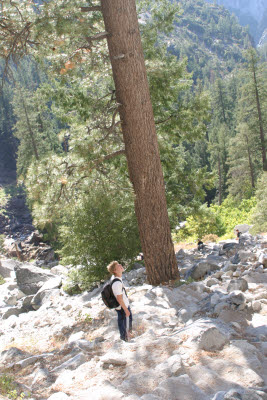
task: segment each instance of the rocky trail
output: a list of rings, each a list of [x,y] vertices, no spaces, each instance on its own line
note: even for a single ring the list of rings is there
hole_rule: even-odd
[[[125,273],[124,281],[127,287],[133,313],[134,338],[128,343],[119,340],[116,312],[106,309],[100,298],[101,288],[75,296],[68,296],[63,289],[68,269],[60,265],[41,268],[32,263],[23,263],[5,258],[1,258],[0,271],[6,282],[0,286],[0,373],[13,375],[18,389],[34,400],[237,400],[267,400],[267,235],[254,237],[247,233],[241,245],[234,240],[207,245],[203,253],[196,250],[181,250],[176,254],[183,281],[179,284],[172,282],[165,286],[154,287],[146,283],[145,269],[136,263],[134,270]]]

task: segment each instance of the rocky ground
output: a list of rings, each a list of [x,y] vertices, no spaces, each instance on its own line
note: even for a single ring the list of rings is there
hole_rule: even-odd
[[[50,245],[44,242],[43,235],[38,232],[32,223],[32,218],[29,210],[26,204],[26,197],[22,189],[19,190],[14,182],[11,184],[1,186],[1,173],[0,176],[0,188],[4,186],[9,198],[7,203],[0,212],[0,233],[4,238],[1,250],[5,252],[8,257],[16,257],[21,261],[26,261],[34,259],[38,260],[39,264],[46,264],[54,261],[54,252]],[[2,173],[1,168],[0,171]]]
[[[102,304],[99,287],[90,292],[70,297],[61,289],[68,269],[59,265],[46,270],[33,264],[1,258],[0,273],[6,280],[0,287],[0,374],[13,374],[19,388],[33,400],[184,400],[267,400],[267,236],[253,237],[247,233],[239,245],[235,240],[208,245],[203,253],[194,250],[178,251],[177,258],[183,280],[181,285],[172,281],[168,286],[154,287],[146,283],[145,269],[141,267],[126,273],[125,278],[134,318],[134,337],[128,344],[119,340],[115,311],[109,310]]]

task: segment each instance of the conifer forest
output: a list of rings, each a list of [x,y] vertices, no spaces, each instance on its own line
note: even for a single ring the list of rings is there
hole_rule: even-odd
[[[50,0],[0,0],[0,170],[5,171],[5,180],[0,182],[0,216],[5,214],[5,205],[14,193],[24,193],[34,226],[39,230],[63,264],[76,266],[70,278],[81,290],[106,277],[106,265],[116,259],[131,266],[139,253],[143,253],[149,283],[156,285],[172,279],[179,279],[174,245],[181,242],[196,243],[197,238],[204,241],[235,237],[234,228],[237,224],[253,224],[253,232],[267,232],[267,226],[267,5],[257,29],[249,20],[241,19],[220,2],[201,0]]]

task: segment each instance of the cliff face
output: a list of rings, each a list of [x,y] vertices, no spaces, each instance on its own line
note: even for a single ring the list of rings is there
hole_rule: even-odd
[[[257,45],[264,31],[267,27],[267,4],[266,0],[218,0],[215,2],[219,5],[222,5],[230,11],[237,15],[239,20],[240,24],[244,26],[249,25],[251,33]],[[205,0],[211,3],[214,3],[214,0]]]
[[[257,22],[261,22],[262,16],[267,7],[267,5],[266,0],[217,0],[217,3],[220,4],[224,5],[227,9],[237,10],[243,13],[243,14],[247,14],[251,16],[257,20]]]

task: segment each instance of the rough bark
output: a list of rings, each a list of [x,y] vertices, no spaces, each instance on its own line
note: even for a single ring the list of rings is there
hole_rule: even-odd
[[[252,188],[255,188],[254,170],[251,154],[249,143],[248,137],[246,134],[245,137],[247,145],[248,158],[249,164],[250,174],[251,180],[251,184]]]
[[[148,279],[151,284],[156,284],[180,277],[172,241],[165,194],[165,190],[154,119],[147,78],[136,10],[135,0],[102,0],[101,3],[107,37],[110,58],[112,66],[117,101],[120,105],[119,110],[121,121],[129,174],[135,193],[135,207],[138,223],[142,249],[144,256]]]
[[[32,130],[28,114],[26,105],[25,104],[23,97],[22,96],[22,100],[23,108],[25,113],[27,124],[29,134],[31,141],[34,154],[36,159],[39,160],[39,156],[35,139],[34,134],[34,132]]]
[[[258,86],[257,81],[255,66],[253,64],[253,76],[255,88],[255,92],[257,107],[258,117],[259,121],[260,135],[261,148],[262,156],[263,170],[266,171],[267,171],[267,162],[266,155],[265,140],[263,128],[263,122],[261,108],[258,90]]]
[[[220,206],[222,203],[222,178],[221,161],[219,153],[218,156],[218,167],[219,183],[219,195],[218,202]]]

